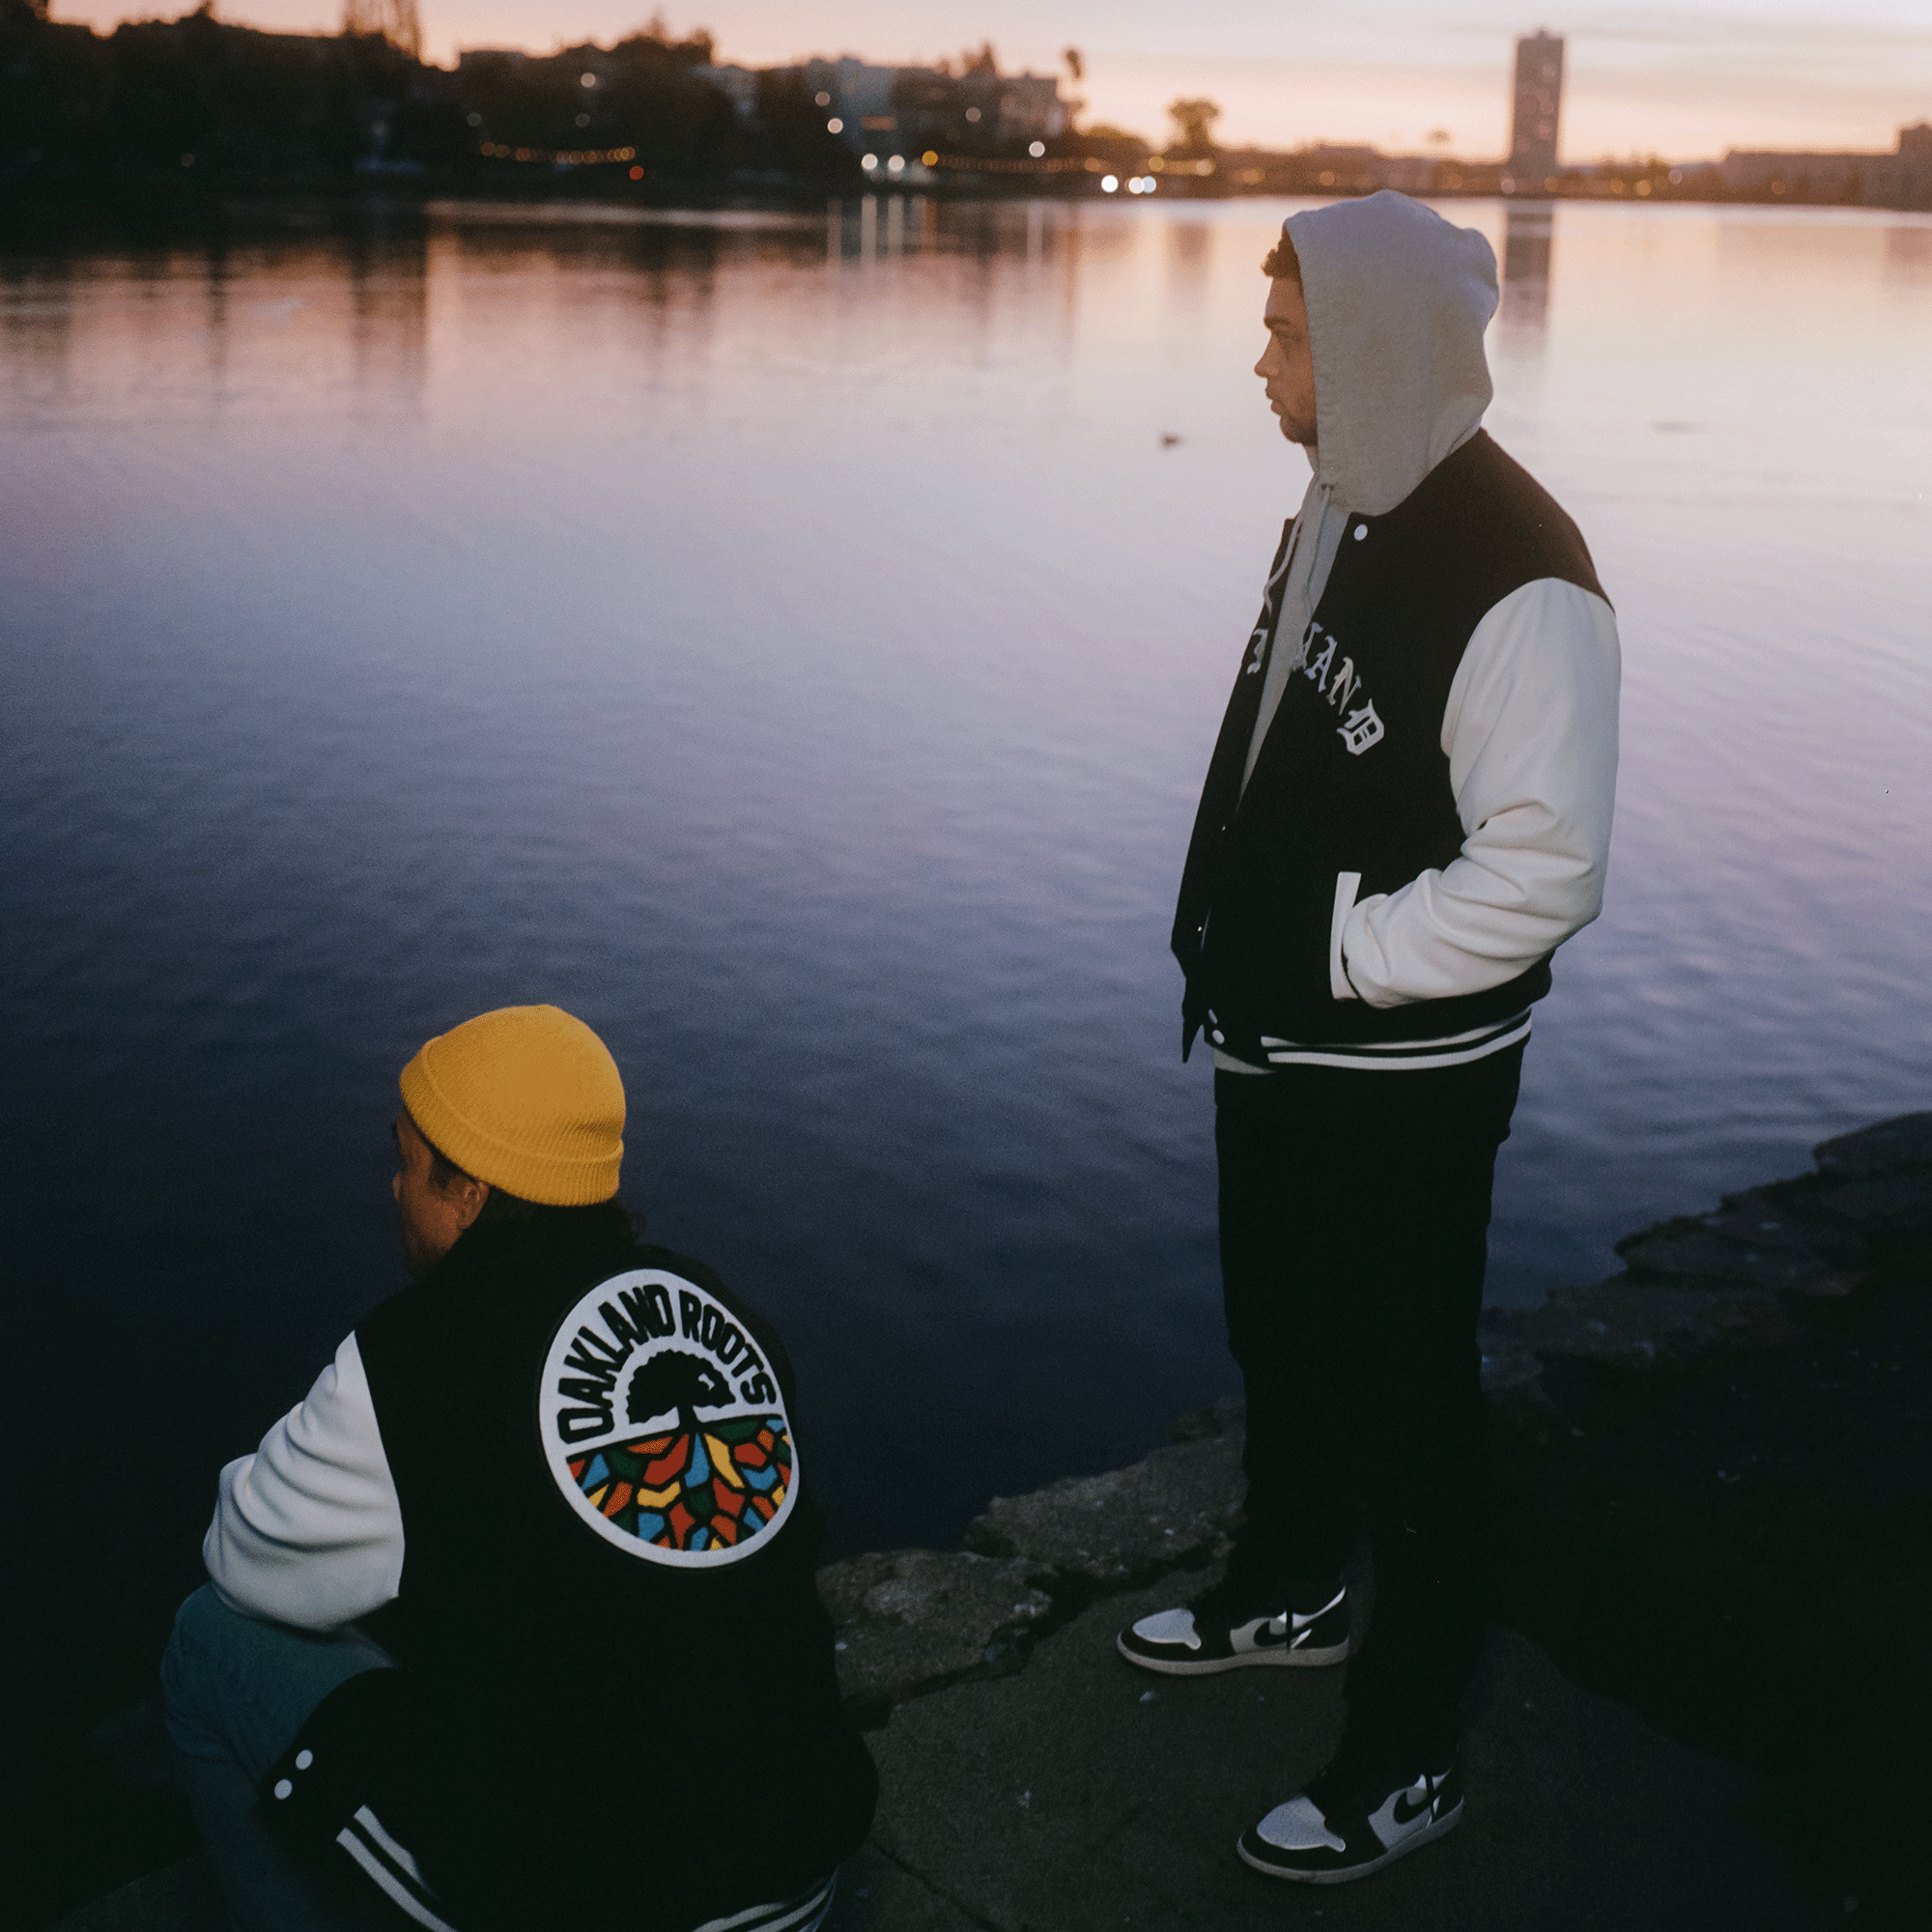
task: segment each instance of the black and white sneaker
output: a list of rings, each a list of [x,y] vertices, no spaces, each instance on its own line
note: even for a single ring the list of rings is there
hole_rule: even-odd
[[[1350,1618],[1346,1584],[1338,1581],[1328,1601],[1304,1613],[1286,1606],[1276,1610],[1236,1600],[1223,1583],[1205,1592],[1188,1606],[1166,1610],[1142,1618],[1119,1634],[1116,1644],[1127,1661],[1150,1670],[1178,1675],[1206,1675],[1247,1665],[1325,1666],[1343,1662],[1349,1655]]]
[[[1463,1795],[1460,1768],[1453,1757],[1445,1771],[1406,1776],[1350,1775],[1338,1764],[1331,1765],[1299,1795],[1275,1807],[1238,1839],[1237,1852],[1245,1863],[1270,1876],[1308,1884],[1339,1884],[1361,1878],[1454,1829],[1462,1817]]]

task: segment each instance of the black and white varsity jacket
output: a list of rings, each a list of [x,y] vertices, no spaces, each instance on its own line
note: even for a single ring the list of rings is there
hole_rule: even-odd
[[[1527,1035],[1530,1006],[1549,989],[1549,953],[1600,911],[1614,788],[1619,662],[1615,624],[1580,533],[1548,494],[1479,430],[1385,515],[1350,518],[1305,639],[1276,639],[1267,606],[1230,699],[1193,829],[1171,942],[1184,973],[1183,1058],[1205,1029],[1222,1066],[1262,1069],[1296,1064],[1407,1069],[1457,1064],[1503,1048]],[[1242,778],[1271,652],[1299,646],[1299,656],[1244,789]]]
[[[270,1823],[343,1848],[419,1924],[475,1930],[601,1921],[680,1932],[715,1921],[790,1922],[751,1908],[811,1897],[866,1836],[877,1792],[872,1762],[839,1702],[830,1621],[813,1584],[819,1528],[794,1427],[792,1369],[777,1336],[701,1263],[636,1242],[619,1208],[554,1214],[543,1231],[474,1227],[432,1272],[361,1321],[305,1399],[250,1456],[227,1466],[204,1552],[213,1583],[236,1608],[319,1632],[357,1620],[403,1666],[355,1678],[321,1706],[263,1786]]]

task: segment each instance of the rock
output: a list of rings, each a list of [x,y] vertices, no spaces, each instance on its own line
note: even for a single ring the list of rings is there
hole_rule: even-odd
[[[1020,1667],[1034,1628],[1052,1608],[1050,1597],[1029,1585],[1026,1562],[994,1560],[969,1551],[942,1552],[913,1548],[857,1556],[819,1571],[817,1589],[836,1626],[836,1659],[841,1691],[863,1722],[879,1722],[896,1702],[970,1676],[997,1675]]]
[[[1828,1176],[1871,1174],[1900,1168],[1932,1169],[1932,1110],[1901,1116],[1822,1143],[1814,1150],[1814,1158],[1821,1173]]]
[[[987,1555],[1018,1559],[1065,1610],[1104,1594],[1137,1588],[1177,1568],[1199,1568],[1227,1554],[1229,1526],[1242,1497],[1241,1433],[1231,1429],[1219,1435],[1161,1448],[1129,1468],[1058,1482],[1024,1497],[998,1499],[967,1527],[967,1546]]]
[[[1493,1335],[1486,1329],[1482,1336],[1481,1376],[1483,1394],[1492,1401],[1533,1401],[1540,1393],[1541,1357],[1525,1343],[1504,1337],[1499,1326]]]
[[[1922,1740],[1932,1725],[1932,1672],[1923,1639],[1932,1608],[1932,1254],[1883,1261],[1858,1294],[1828,1306],[1778,1296],[1801,1329],[1790,1347],[1738,1353],[1720,1350],[1663,1374],[1634,1374],[1550,1356],[1544,1409],[1496,1419],[1494,1612],[1547,1646],[1575,1680],[1636,1707],[1653,1723],[1747,1763],[1761,1780],[1750,1814],[1827,1897],[1861,1894],[1860,1923],[1912,1924],[1926,1916],[1918,1842],[1890,1822],[1932,1805]],[[1896,1916],[1884,1911],[1881,1893],[1896,1889]]]
[[[1848,1228],[1804,1216],[1791,1198],[1791,1189],[1772,1187],[1730,1196],[1718,1213],[1670,1219],[1615,1244],[1633,1278],[1812,1293],[1814,1280],[1861,1273],[1869,1259],[1867,1248]]]
[[[1223,1397],[1208,1405],[1183,1413],[1177,1418],[1171,1433],[1172,1442],[1179,1443],[1210,1439],[1240,1429],[1244,1423],[1244,1398],[1237,1394]]]
[[[1876,1239],[1932,1236],[1932,1169],[1915,1171],[1866,1172],[1816,1196],[1817,1210],[1840,1224]]]
[[[1528,1412],[1544,1403],[1541,1365],[1564,1358],[1634,1369],[1683,1365],[1708,1353],[1786,1347],[1800,1331],[1797,1310],[1804,1300],[1846,1298],[1861,1287],[1898,1241],[1932,1238],[1932,1112],[1910,1114],[1821,1144],[1815,1151],[1819,1173],[1727,1195],[1717,1211],[1663,1221],[1616,1244],[1628,1271],[1591,1288],[1557,1289],[1539,1310],[1484,1312],[1482,1330],[1484,1390],[1506,1406]]]
[[[1719,1347],[1751,1348],[1776,1346],[1793,1333],[1793,1319],[1775,1293],[1749,1291],[1729,1292],[1611,1281],[1585,1289],[1557,1289],[1540,1310],[1488,1313],[1482,1333],[1487,1350],[1496,1353],[1524,1349],[1542,1360],[1562,1356],[1639,1369],[1680,1363]]]

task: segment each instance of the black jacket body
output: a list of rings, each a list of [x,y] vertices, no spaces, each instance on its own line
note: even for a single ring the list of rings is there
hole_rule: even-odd
[[[791,1896],[824,1876],[865,1839],[876,1798],[875,1769],[839,1701],[830,1622],[813,1587],[819,1520],[803,1487],[783,1518],[720,1567],[668,1567],[588,1526],[561,1487],[539,1399],[554,1337],[596,1285],[639,1268],[679,1278],[736,1320],[792,1408],[792,1371],[779,1337],[701,1263],[635,1241],[621,1209],[550,1214],[535,1229],[472,1229],[431,1274],[360,1323],[356,1334],[406,1526],[400,1595],[365,1626],[398,1658],[381,1745],[366,1753],[382,1824],[412,1849],[461,1928],[608,1923],[672,1932],[752,1904]],[[611,1376],[621,1424],[621,1363]]]
[[[1330,939],[1339,875],[1360,874],[1356,897],[1390,893],[1457,857],[1464,840],[1441,739],[1447,698],[1465,648],[1483,616],[1511,592],[1538,579],[1557,578],[1603,594],[1577,526],[1534,480],[1479,430],[1394,509],[1378,517],[1350,516],[1312,622],[1307,666],[1293,672],[1244,792],[1240,777],[1259,712],[1267,654],[1299,641],[1269,637],[1266,652],[1246,651],[1210,764],[1186,860],[1171,943],[1185,975],[1183,1055],[1204,1025],[1238,1057],[1263,1062],[1262,1038],[1339,1044],[1441,1038],[1515,1015],[1549,989],[1548,957],[1502,984],[1477,993],[1378,1009],[1331,990]],[[1274,619],[1265,608],[1258,635]]]

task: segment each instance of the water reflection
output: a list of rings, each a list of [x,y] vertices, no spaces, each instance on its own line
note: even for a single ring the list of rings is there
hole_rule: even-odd
[[[947,1544],[986,1495],[1138,1454],[1227,1371],[1213,1281],[1211,1115],[1199,1065],[1176,1065],[1170,893],[1259,570],[1306,473],[1258,406],[1260,265],[1286,207],[971,203],[876,193],[796,213],[466,207],[338,233],[128,240],[66,257],[0,259],[0,622],[16,680],[0,711],[10,865],[0,870],[0,997],[21,1020],[17,1112],[61,1123],[22,1158],[25,1200],[139,1158],[155,1225],[88,1197],[16,1231],[28,1276],[77,1267],[193,1324],[225,1282],[224,1350],[281,1350],[303,1381],[389,1263],[380,1211],[354,1255],[315,1249],[285,1175],[312,1169],[331,1201],[382,1200],[381,1108],[402,1056],[452,1014],[547,990],[600,1023],[638,1080],[638,1189],[660,1230],[772,1300],[810,1381],[841,1537]],[[1549,209],[1459,203],[1502,261],[1503,441],[1577,512],[1628,628],[1626,774],[1605,918],[1563,955],[1499,1189],[1492,1285],[1513,1300],[1608,1271],[1615,1236],[1789,1167],[1824,1133],[1923,1101],[1922,936],[1932,842],[1910,775],[1932,729],[1914,563],[1932,230],[1909,220],[1564,206],[1564,351],[1542,355],[1555,264]],[[263,1203],[243,1240],[176,1224],[210,1197]],[[272,1309],[249,1291],[262,1249],[297,1257]],[[1765,485],[1804,420],[1804,493]],[[251,1419],[224,1409],[207,1422],[215,1462]],[[1696,419],[1723,433],[1664,438],[1622,426]]]
[[[415,224],[412,232],[397,237],[378,232],[359,238],[350,252],[352,382],[361,401],[388,410],[419,407],[429,366],[429,241],[427,229]]]
[[[1196,219],[1170,218],[1168,225],[1168,290],[1170,301],[1179,308],[1195,308],[1206,298],[1210,279],[1212,264],[1212,229],[1209,223]]]
[[[1500,320],[1505,330],[1531,347],[1540,347],[1547,321],[1552,267],[1554,210],[1550,203],[1523,205],[1513,202],[1506,209]]]
[[[54,404],[66,390],[78,294],[73,263],[62,257],[40,263],[0,257],[0,399],[7,399],[14,407]]]
[[[828,261],[846,259],[864,263],[923,251],[934,246],[938,239],[938,208],[929,196],[895,193],[867,193],[854,203],[837,200],[828,203],[826,221],[826,252]]]
[[[1908,223],[1902,222],[1888,228],[1886,236],[1885,267],[1888,281],[1910,283],[1932,280],[1932,220]]]

